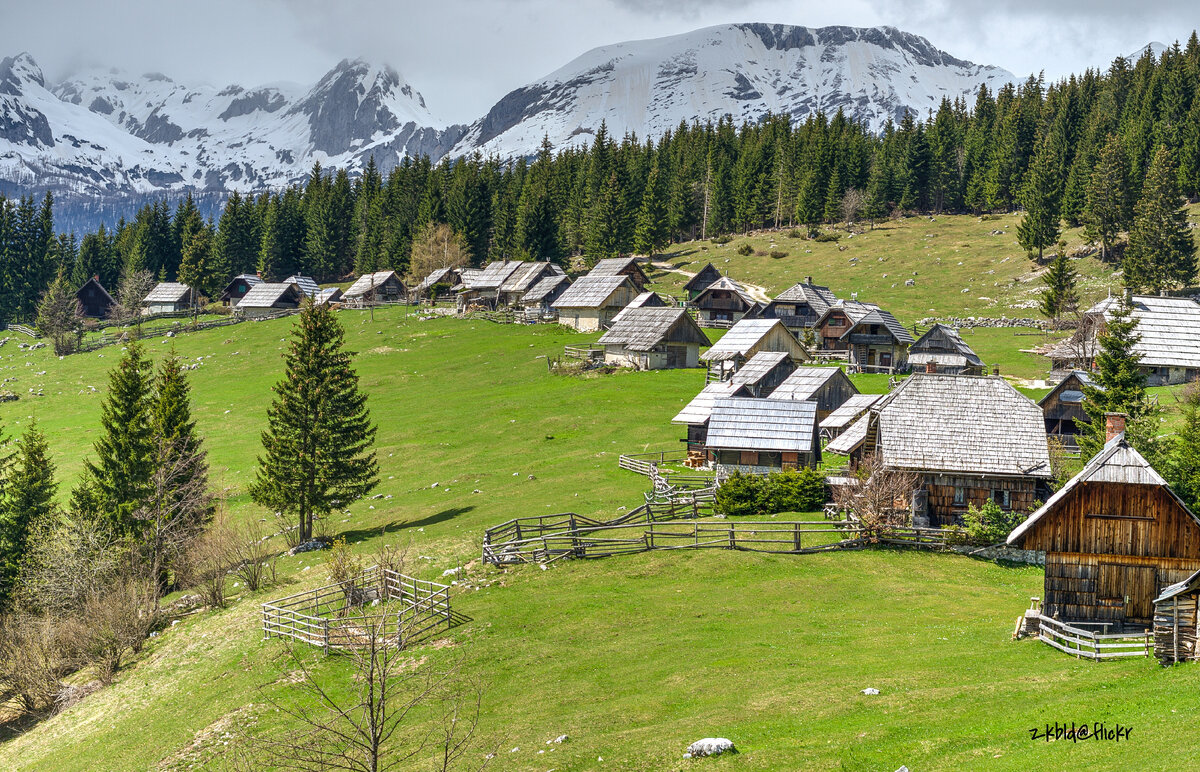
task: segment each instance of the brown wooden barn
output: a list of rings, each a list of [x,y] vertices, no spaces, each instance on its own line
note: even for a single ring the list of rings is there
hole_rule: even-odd
[[[709,286],[722,278],[722,274],[710,262],[692,277],[683,285],[683,289],[686,295],[687,300],[692,301]]]
[[[701,320],[712,321],[735,322],[760,309],[760,305],[749,292],[737,282],[727,277],[722,277],[700,292],[692,302]]]
[[[106,318],[116,302],[101,284],[97,276],[92,276],[76,293],[76,299],[80,305],[81,311],[84,316],[92,318]]]
[[[233,278],[221,293],[220,300],[224,305],[235,307],[253,287],[263,283],[263,279],[255,274],[241,274]]]
[[[1155,600],[1164,588],[1187,579],[1200,569],[1200,522],[1164,480],[1124,438],[1124,415],[1109,415],[1109,442],[1086,466],[1007,537],[1008,545],[1045,552],[1046,562],[1043,614],[1071,623],[1108,623],[1119,633],[1128,628],[1148,628],[1153,622]]]
[[[753,474],[764,474],[820,465],[821,451],[817,432],[816,407],[814,402],[745,398],[718,398],[713,402],[706,440],[709,455],[719,474],[736,471]]]
[[[914,369],[952,374],[982,375],[984,370],[984,363],[962,338],[957,330],[942,324],[935,324],[909,347],[908,360]]]
[[[915,342],[910,332],[901,325],[892,314],[872,304],[840,300],[824,313],[814,325],[818,342],[822,350],[845,352],[849,366],[857,372],[880,372],[891,373],[908,371],[908,348]]]
[[[779,318],[791,332],[799,337],[807,329],[812,327],[830,307],[837,303],[838,299],[828,287],[813,284],[813,277],[806,277],[804,281],[786,289],[765,306],[760,315],[763,318]]]
[[[598,331],[607,328],[616,316],[638,296],[639,292],[629,277],[624,275],[610,276],[593,276],[589,274],[578,279],[563,291],[550,307],[558,314],[559,323],[582,332]]]
[[[762,351],[755,354],[735,372],[729,382],[736,388],[744,389],[748,397],[766,398],[795,371],[797,364],[787,352],[779,351]]]
[[[731,328],[700,357],[702,361],[709,363],[710,368],[716,371],[722,380],[730,378],[741,366],[756,354],[763,351],[781,351],[787,353],[796,363],[809,360],[809,354],[779,320],[757,319],[742,319]]]
[[[1085,386],[1099,387],[1086,372],[1076,370],[1069,373],[1046,395],[1038,403],[1043,412],[1047,435],[1059,438],[1067,449],[1078,450],[1078,436],[1090,419],[1083,407]]]
[[[770,399],[810,400],[816,402],[818,421],[823,420],[840,407],[851,397],[859,393],[857,389],[840,367],[819,367],[809,366],[798,368],[770,394]]]
[[[373,303],[394,302],[401,302],[407,299],[408,292],[406,286],[395,271],[387,270],[362,275],[348,288],[343,292],[343,301],[350,305],[361,305]]]
[[[600,260],[589,272],[587,276],[596,277],[628,276],[636,288],[638,293],[643,292],[650,280],[636,258],[630,257],[612,258]]]

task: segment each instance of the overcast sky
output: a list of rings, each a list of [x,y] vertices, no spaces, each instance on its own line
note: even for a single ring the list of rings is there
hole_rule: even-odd
[[[52,80],[61,79],[82,66],[115,66],[138,73],[156,69],[180,81],[250,86],[275,81],[314,82],[342,57],[363,57],[392,64],[424,97],[436,116],[455,123],[477,119],[506,92],[552,71],[590,48],[619,41],[675,34],[714,24],[755,21],[804,25],[894,26],[926,37],[936,46],[962,59],[1003,67],[1021,76],[1043,69],[1051,79],[1092,66],[1105,67],[1115,55],[1135,51],[1151,41],[1184,41],[1200,23],[1200,7],[1190,0],[857,0],[750,0],[282,0],[202,0],[184,3],[167,0],[79,0],[27,2],[0,0],[0,56],[29,51]]]

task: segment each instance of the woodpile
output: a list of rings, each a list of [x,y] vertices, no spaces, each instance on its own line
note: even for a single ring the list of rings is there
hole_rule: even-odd
[[[1197,613],[1197,594],[1193,592],[1158,601],[1155,605],[1154,624],[1154,652],[1156,657],[1164,666],[1198,659],[1197,645],[1200,617]]]

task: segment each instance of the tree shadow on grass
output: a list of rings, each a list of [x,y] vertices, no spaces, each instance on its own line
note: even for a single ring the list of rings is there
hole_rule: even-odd
[[[464,507],[454,507],[420,519],[411,521],[393,521],[381,527],[353,529],[341,532],[338,536],[344,538],[349,545],[369,538],[396,533],[414,528],[424,527],[440,523],[470,512],[474,510],[474,505]]]

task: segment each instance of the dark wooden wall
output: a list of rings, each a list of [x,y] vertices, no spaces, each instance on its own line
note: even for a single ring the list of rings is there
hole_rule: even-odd
[[[922,475],[921,484],[926,491],[931,525],[939,526],[961,524],[962,514],[966,512],[969,505],[980,507],[992,497],[993,490],[1005,490],[1009,492],[1011,510],[1029,512],[1038,500],[1045,497],[1041,489],[1044,484],[1036,478],[992,478],[967,475],[958,476],[938,474]],[[954,505],[955,487],[964,487],[965,499],[963,505]]]
[[[1067,621],[1108,621],[1115,625],[1150,626],[1153,616],[1153,600],[1166,586],[1184,580],[1200,568],[1200,560],[1071,553],[1047,553],[1043,610],[1046,614]]]

